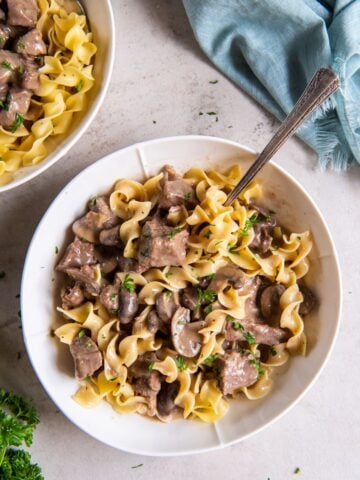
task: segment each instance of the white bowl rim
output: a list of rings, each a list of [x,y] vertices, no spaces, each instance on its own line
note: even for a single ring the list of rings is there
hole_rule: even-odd
[[[236,444],[249,438],[265,429],[281,418],[288,412],[301,400],[314,384],[320,376],[332,353],[339,331],[341,319],[343,297],[342,278],[338,256],[332,236],[322,214],[314,201],[301,184],[281,167],[270,160],[270,164],[298,188],[307,199],[316,212],[326,232],[332,250],[339,289],[339,303],[337,307],[335,332],[322,362],[312,379],[297,397],[285,408],[271,419],[247,434],[242,435],[235,439],[215,446],[210,447],[194,448],[176,453],[170,452],[148,452],[147,450],[126,448],[116,446],[112,442],[97,438],[95,433],[80,426],[76,423],[76,419],[64,414],[75,426],[102,443],[125,452],[135,454],[154,457],[169,457],[190,455],[214,451]],[[101,158],[84,169],[80,172],[69,182],[64,187],[56,196],[50,204],[37,226],[28,247],[22,273],[20,302],[21,304],[21,311],[24,311],[23,299],[24,279],[26,268],[27,270],[32,245],[36,239],[36,234],[43,222],[45,222],[49,211],[58,197],[62,196],[68,187],[84,172],[90,169],[95,165],[116,153],[165,142],[178,142],[176,141],[198,140],[212,142],[232,146],[252,154],[257,154],[254,150],[237,142],[219,137],[202,135],[181,135],[177,136],[162,137],[141,142],[136,143],[113,152]],[[25,344],[30,361],[35,372],[37,372],[29,344],[31,336],[27,336],[22,317],[22,330]],[[57,402],[40,377],[37,377],[44,389],[52,400],[62,412],[61,406]]]
[[[109,55],[109,59],[104,73],[102,86],[91,107],[86,114],[75,131],[70,135],[70,140],[64,139],[63,141],[64,145],[57,154],[55,154],[51,160],[46,162],[46,158],[40,163],[38,168],[30,173],[14,180],[0,187],[0,194],[15,188],[31,180],[45,171],[66,155],[69,151],[80,139],[84,134],[94,119],[100,108],[103,102],[110,83],[115,59],[115,24],[113,10],[110,0],[103,0],[108,9],[110,23],[111,27],[110,30]]]

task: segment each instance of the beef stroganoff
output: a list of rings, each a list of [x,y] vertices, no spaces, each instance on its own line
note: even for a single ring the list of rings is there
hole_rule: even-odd
[[[92,59],[96,51],[85,15],[68,7],[77,3],[52,0],[2,0],[0,4],[0,186],[13,180],[19,168],[34,165],[42,161],[69,129],[75,116],[86,109],[88,92],[94,84]]]
[[[287,362],[290,354],[305,354],[306,346],[303,318],[315,305],[315,296],[302,282],[309,268],[308,255],[313,245],[309,232],[291,233],[277,222],[276,213],[261,205],[262,185],[252,182],[231,207],[224,206],[227,195],[242,176],[240,168],[236,164],[226,174],[194,168],[181,176],[168,166],[144,183],[123,179],[117,182],[111,194],[90,198],[87,213],[72,224],[74,238],[55,269],[63,274],[67,284],[61,290],[62,306],[57,309],[67,321],[54,331],[59,340],[69,345],[80,386],[73,398],[83,407],[93,407],[105,399],[119,413],[136,412],[165,421],[181,417],[213,422],[224,416],[229,408],[228,398],[259,399],[268,394],[272,386],[272,371]]]

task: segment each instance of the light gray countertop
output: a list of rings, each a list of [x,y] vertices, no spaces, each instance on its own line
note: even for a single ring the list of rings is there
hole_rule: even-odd
[[[110,89],[101,110],[87,132],[67,156],[39,177],[0,196],[0,270],[6,271],[6,277],[0,281],[0,385],[33,398],[41,416],[31,451],[34,458],[42,467],[46,480],[70,480],[119,478],[134,479],[224,479],[279,480],[298,478],[311,480],[354,479],[360,476],[360,383],[358,377],[360,329],[359,325],[360,295],[360,222],[359,195],[360,169],[353,169],[346,173],[321,172],[316,168],[316,155],[298,140],[290,140],[274,159],[302,183],[321,209],[332,233],[339,254],[343,278],[344,304],[340,334],[331,358],[321,377],[301,402],[283,418],[261,433],[239,444],[216,452],[183,458],[153,458],[127,454],[103,445],[77,429],[57,409],[44,392],[28,360],[23,344],[18,313],[20,280],[25,253],[35,227],[51,201],[67,182],[86,166],[110,152],[143,140],[165,136],[185,134],[203,134],[224,137],[261,150],[277,126],[277,122],[215,69],[202,54],[194,40],[183,10],[180,0],[113,0],[117,30],[116,61]],[[200,111],[214,111],[218,113],[218,123],[212,115],[199,116]],[[295,467],[300,467],[301,475],[293,474]]]

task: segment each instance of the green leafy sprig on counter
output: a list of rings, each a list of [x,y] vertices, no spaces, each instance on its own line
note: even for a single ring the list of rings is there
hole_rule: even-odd
[[[19,447],[23,444],[31,446],[33,438],[33,432],[39,422],[39,418],[35,409],[31,406],[21,397],[12,393],[8,392],[1,388],[0,391],[0,478],[3,480],[15,480],[19,479],[34,480],[43,480],[40,468],[35,464],[31,464],[31,457],[29,453],[22,450],[15,450],[8,447]]]

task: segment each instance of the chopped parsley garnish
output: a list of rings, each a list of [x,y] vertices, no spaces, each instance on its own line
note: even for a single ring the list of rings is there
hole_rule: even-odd
[[[251,345],[255,344],[255,338],[250,332],[246,332],[244,335],[245,339],[249,345]]]
[[[89,375],[87,375],[84,379],[84,380],[89,381],[91,381],[92,377]]]
[[[56,245],[54,250],[55,252],[55,254],[57,254],[59,253],[59,249]]]
[[[95,205],[96,207],[97,197],[92,197],[90,200],[90,205],[94,207]]]
[[[192,192],[187,192],[184,196],[184,200],[186,201],[190,201],[192,198]]]
[[[0,37],[0,45],[3,46],[4,45],[6,41],[5,37],[1,36]]]
[[[112,377],[108,380],[111,381],[115,381],[117,378],[117,376],[113,377]]]
[[[301,241],[301,237],[299,236],[297,236],[297,238],[300,242]]]
[[[171,272],[167,272],[165,275],[166,278],[168,278],[174,274]]]
[[[15,121],[11,129],[11,133],[15,133],[18,129],[24,122],[25,120],[24,116],[18,113],[16,113]]]
[[[0,63],[0,65],[1,67],[6,69],[10,71],[13,71],[13,68],[9,61],[5,60]]]
[[[214,81],[209,81],[210,84],[217,84],[218,82],[218,80],[212,80]]]
[[[85,329],[81,329],[78,335],[79,338],[82,338],[86,333]]]
[[[294,474],[300,474],[301,472],[300,468],[298,467],[294,470]]]
[[[0,279],[1,279],[5,278],[6,274],[6,272],[4,271],[0,271]]]
[[[179,355],[174,359],[174,360],[180,372],[182,372],[188,368],[188,366],[185,362],[183,357]]]
[[[169,299],[172,297],[173,292],[169,290],[168,289],[165,293],[166,298]]]
[[[135,284],[133,278],[128,274],[126,274],[122,284],[123,288],[129,292],[130,293],[134,293],[135,291]]]
[[[17,44],[17,48],[24,49],[25,48],[25,44],[22,42],[18,42]]]
[[[117,299],[118,295],[119,294],[114,293],[113,295],[112,293],[110,297],[112,302],[113,302]]]
[[[135,465],[131,467],[133,469],[138,468],[143,466],[142,462],[141,464]]]
[[[84,81],[81,79],[78,84],[77,84],[75,88],[76,88],[77,92],[80,92],[82,89],[84,85]]]
[[[104,278],[106,277],[106,273],[102,271],[101,272],[101,277]]]
[[[7,93],[5,100],[4,104],[3,102],[3,107],[5,111],[9,111],[10,107],[10,103],[11,103],[12,96],[10,92],[10,89]]]
[[[213,311],[213,307],[212,304],[207,305],[204,309],[204,312],[206,315],[212,312]]]
[[[91,349],[93,345],[92,342],[88,341],[87,341],[86,345],[85,343],[86,348],[90,349],[90,347]]]
[[[217,115],[217,113],[212,111],[210,112],[206,112],[207,115],[212,116]]]
[[[277,353],[276,349],[272,346],[270,348],[270,352],[272,356],[276,356],[277,354]]]
[[[205,303],[211,303],[215,301],[217,297],[217,293],[214,291],[209,289],[205,289],[197,288],[198,302],[198,304]]]
[[[153,371],[153,370],[155,362],[154,361],[150,363],[149,362],[148,369],[150,373]]]
[[[211,230],[209,229],[205,235],[204,233],[204,237],[208,239],[209,239],[212,234]]]
[[[259,376],[260,376],[264,375],[265,371],[261,368],[261,364],[259,360],[254,357],[254,358],[249,361],[249,363],[255,367],[258,372]]]
[[[168,235],[168,239],[171,240],[173,240],[177,234],[181,232],[183,230],[182,227],[176,227],[172,229],[171,230]]]
[[[216,242],[215,245],[216,246],[217,246],[223,242],[223,240],[220,240]]]
[[[232,326],[233,329],[237,331],[245,332],[245,330],[243,326],[240,322],[233,321]]]
[[[210,354],[204,361],[204,363],[210,366],[211,366],[216,359],[216,354]]]
[[[249,231],[253,226],[255,224],[260,222],[261,220],[257,214],[255,212],[251,217],[246,220],[244,227],[240,232],[242,236],[246,236],[248,235]]]

